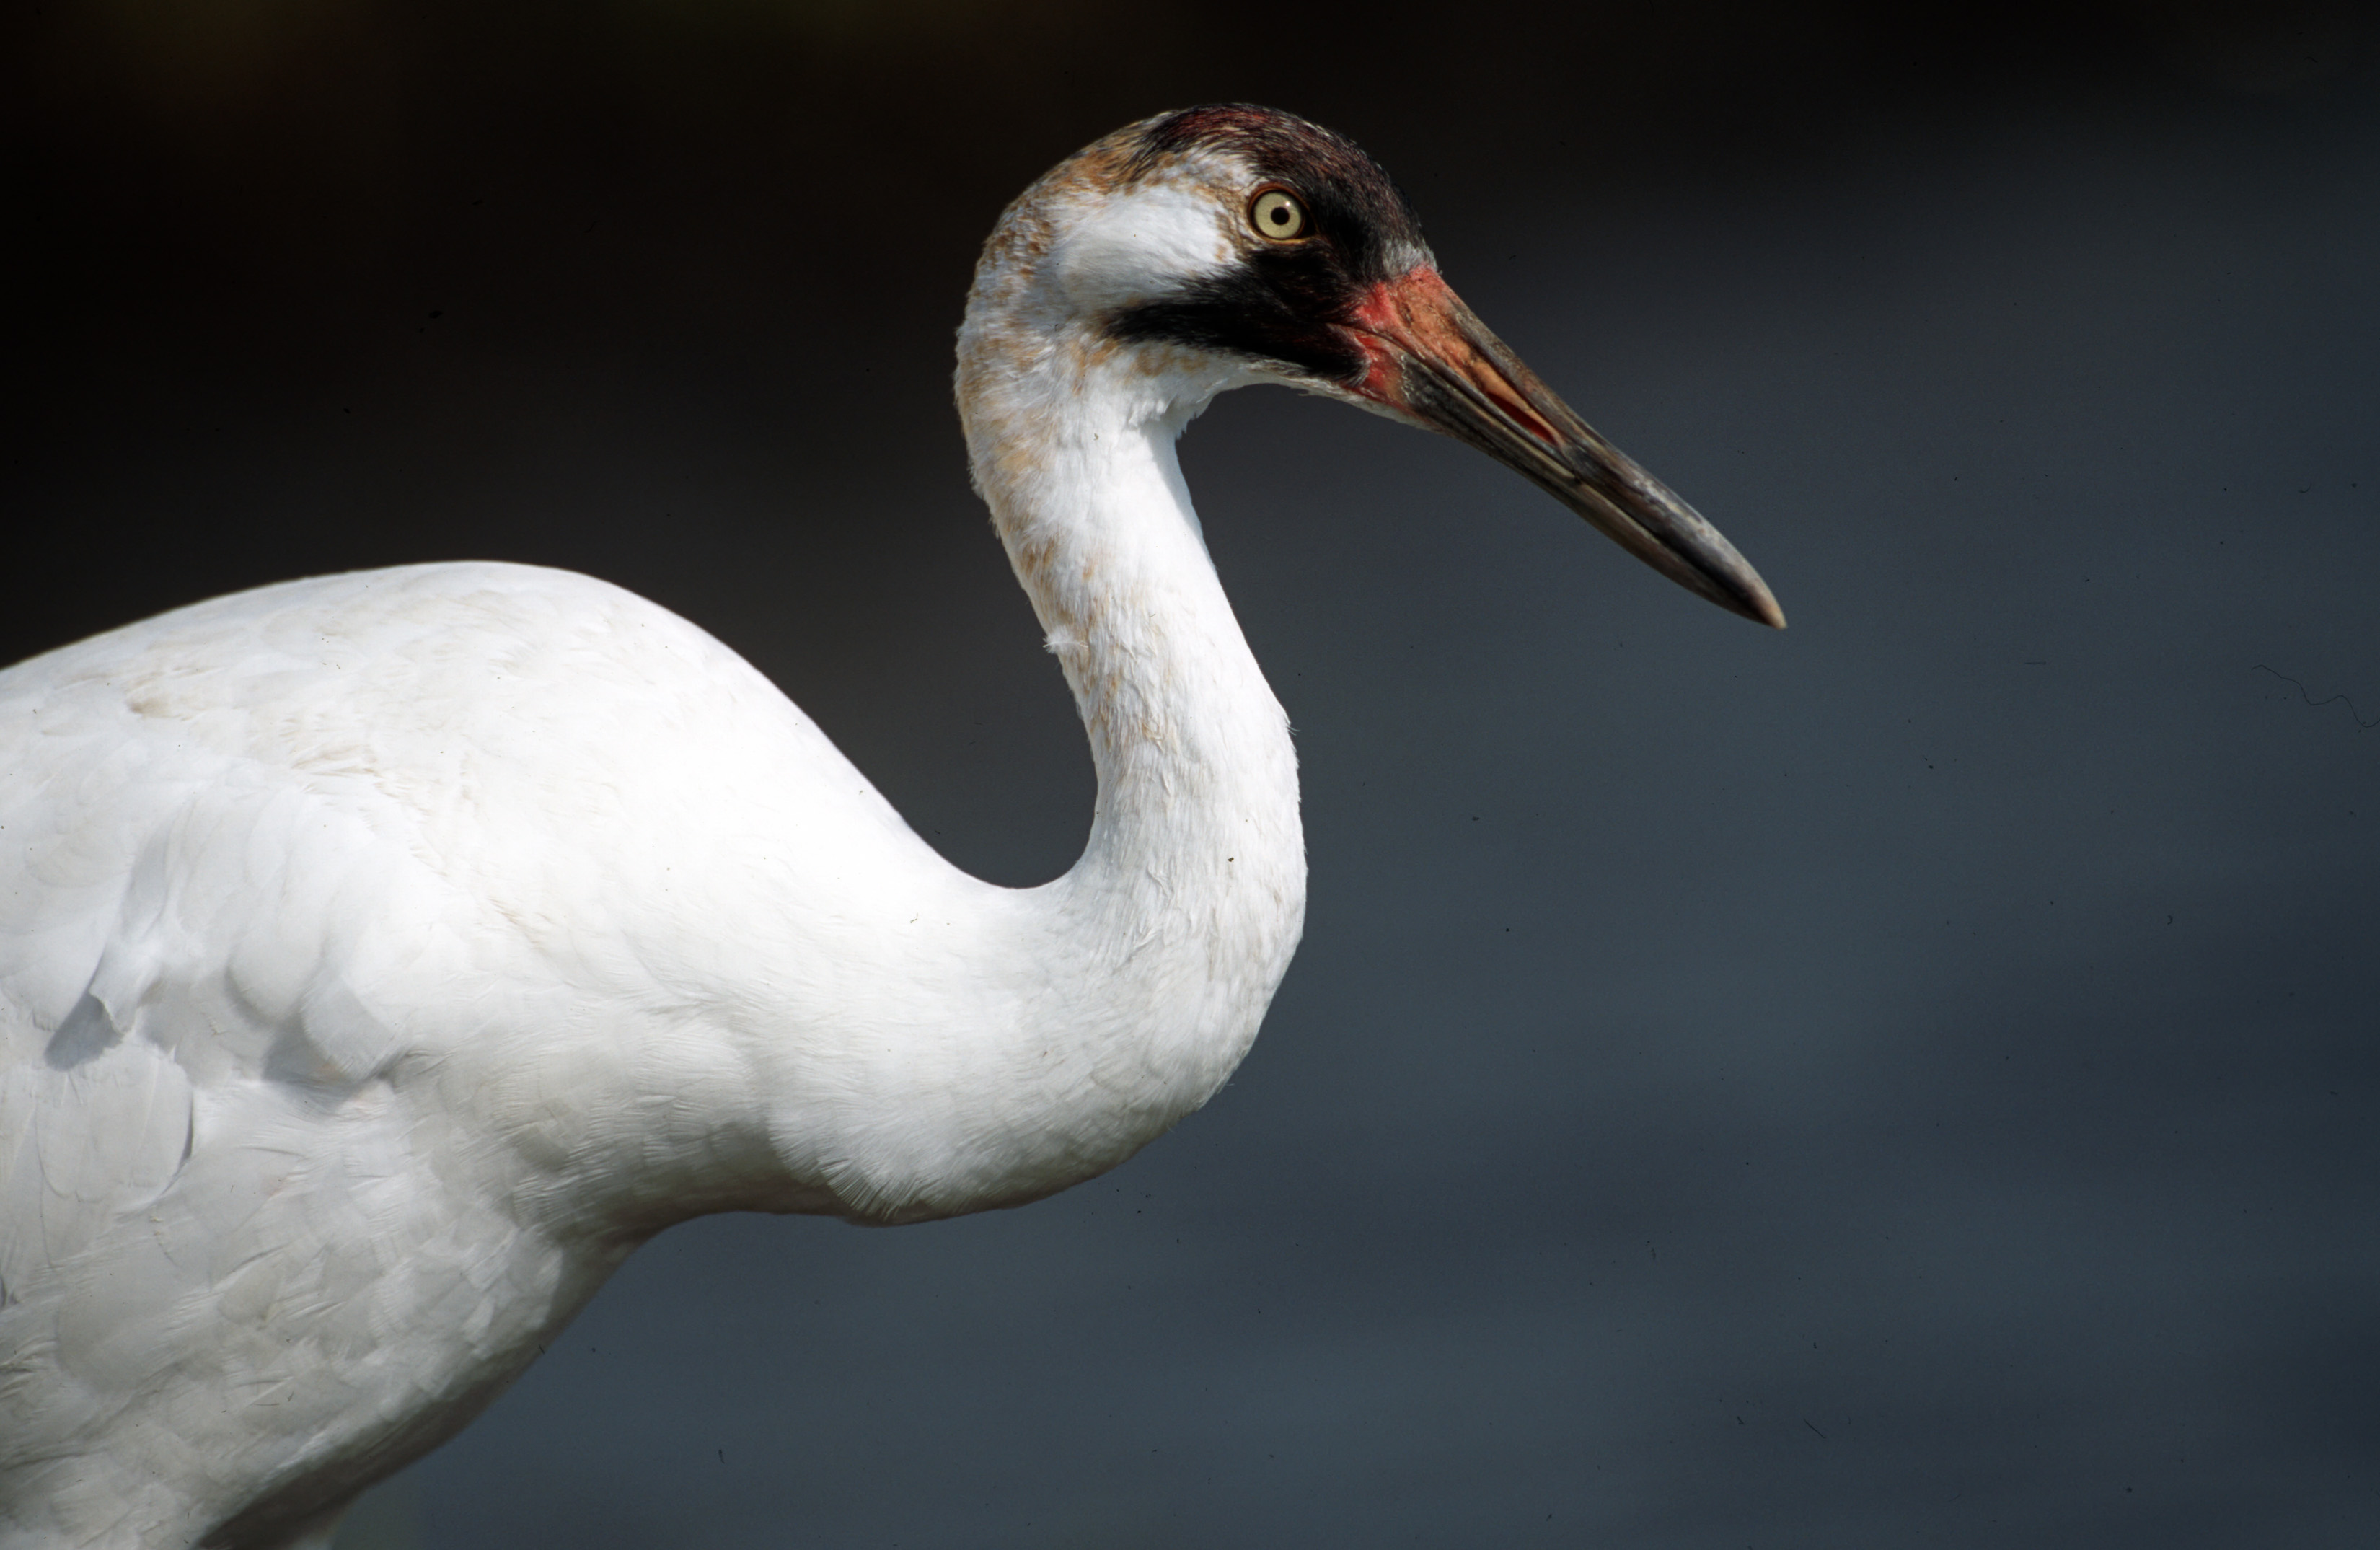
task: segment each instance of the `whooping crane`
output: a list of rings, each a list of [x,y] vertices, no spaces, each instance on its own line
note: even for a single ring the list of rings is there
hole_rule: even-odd
[[[1662,573],[1742,615],[1782,625],[1769,591],[1704,519],[1579,420],[1448,289],[1402,196],[1353,143],[1285,113],[1216,105],[1148,118],[1065,160],[1008,207],[983,250],[959,335],[957,393],[976,482],[1080,709],[1097,766],[1098,806],[1082,859],[1044,887],[992,887],[946,865],[770,681],[693,624],[602,581],[516,564],[442,563],[291,582],[182,609],[24,662],[0,680],[0,1549],[317,1546],[358,1492],[452,1435],[515,1378],[632,1250],[672,1222],[731,1208],[907,1223],[1032,1201],[1114,1168],[1212,1096],[1247,1050],[1302,931],[1305,871],[1292,739],[1217,582],[1174,454],[1174,439],[1220,391],[1268,381],[1323,394],[1462,440],[1524,474]]]

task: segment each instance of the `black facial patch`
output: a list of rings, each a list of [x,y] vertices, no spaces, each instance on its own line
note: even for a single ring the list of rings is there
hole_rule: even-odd
[[[1260,245],[1231,269],[1165,298],[1132,308],[1111,321],[1111,332],[1121,339],[1166,341],[1282,363],[1326,379],[1353,382],[1365,370],[1365,357],[1338,327],[1375,285],[1432,260],[1411,207],[1378,164],[1350,140],[1293,115],[1257,106],[1229,104],[1188,109],[1150,121],[1124,170],[1128,180],[1147,176],[1172,156],[1207,145],[1230,150],[1254,166],[1262,181],[1276,182],[1293,192],[1307,211],[1309,235],[1293,242]]]

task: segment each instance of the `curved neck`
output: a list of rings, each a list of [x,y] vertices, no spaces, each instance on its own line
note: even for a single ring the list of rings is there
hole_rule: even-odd
[[[1074,694],[1091,746],[1099,793],[1087,853],[1063,881],[1071,890],[1116,890],[1138,897],[1154,874],[1193,873],[1261,882],[1302,897],[1303,866],[1293,754],[1285,718],[1245,641],[1212,564],[1175,455],[1175,438],[1222,381],[1107,361],[1072,371],[1051,357],[1043,374],[1077,380],[1049,382],[1008,373],[987,382],[965,353],[959,383],[977,485]],[[1245,857],[1231,842],[1242,830],[1250,836]]]
[[[1019,352],[1010,338],[972,315],[962,338],[958,388],[976,482],[1074,695],[1090,743],[1099,793],[1088,842],[1079,864],[1050,890],[1051,904],[1081,913],[1076,924],[1111,938],[1094,951],[1127,959],[1156,937],[1202,938],[1201,959],[1219,966],[1242,959],[1261,988],[1231,973],[1209,991],[1227,994],[1246,1028],[1229,1042],[1217,1080],[1236,1064],[1287,961],[1302,921],[1305,874],[1294,757],[1286,719],[1251,653],[1217,577],[1174,452],[1180,431],[1234,376],[1196,357],[1057,345]]]
[[[710,1209],[803,1210],[891,1224],[1035,1200],[1115,1167],[1213,1096],[1247,1051],[1303,929],[1305,871],[1293,752],[1284,715],[1258,672],[1210,564],[1173,453],[1178,430],[1229,377],[1061,349],[1014,354],[972,313],[961,349],[960,398],[979,487],[1080,708],[1098,770],[1098,805],[1084,855],[1065,876],[1034,890],[999,889],[951,868],[885,812],[860,812],[844,860],[816,870],[724,865],[747,884],[735,914],[653,918],[652,929],[703,933],[669,957],[716,963],[724,992],[711,1066],[695,1060],[679,1023],[658,1043],[640,1021],[625,1047],[678,1049],[677,1084],[704,1097],[658,1110],[634,1095],[642,1067],[624,1057],[622,1084],[579,1082],[585,1143],[549,1193],[562,1214],[639,1234]],[[788,813],[786,851],[818,851],[811,815]],[[704,832],[764,833],[771,819],[757,816]],[[636,896],[667,902],[672,888],[659,883]]]
[[[1099,779],[1097,807],[1084,855],[1051,884],[990,899],[974,953],[1001,961],[1004,990],[964,1012],[969,1094],[949,1121],[967,1155],[916,1156],[886,1193],[905,1196],[930,1172],[942,1181],[885,1214],[896,1219],[1033,1199],[1112,1167],[1209,1098],[1245,1056],[1303,929],[1305,868],[1294,760],[1286,718],[1263,679],[1215,575],[1173,450],[1176,435],[1228,378],[1062,348],[1023,351],[974,309],[961,340],[958,394],[978,485],[1077,702]]]
[[[1098,769],[1098,805],[1084,855],[1063,877],[1033,890],[1000,889],[953,869],[898,820],[798,715],[738,714],[755,740],[720,739],[743,771],[694,804],[646,803],[650,842],[631,855],[617,929],[592,936],[558,984],[587,995],[520,1015],[552,1041],[543,1060],[522,1067],[506,1040],[477,1040],[441,1066],[440,1100],[514,1142],[518,1202],[548,1225],[623,1243],[705,1211],[808,1211],[885,1224],[926,1219],[1035,1200],[1115,1167],[1214,1096],[1250,1047],[1303,930],[1305,866],[1290,731],[1225,601],[1173,456],[1178,430],[1227,379],[1053,350],[1018,359],[972,320],[963,339],[960,397],[980,489],[1079,706]],[[767,771],[806,753],[820,763],[778,793]]]

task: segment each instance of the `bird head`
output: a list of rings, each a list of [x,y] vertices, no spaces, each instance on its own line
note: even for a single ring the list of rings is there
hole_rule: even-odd
[[[1216,391],[1248,381],[1277,381],[1454,437],[1520,472],[1660,573],[1737,614],[1782,628],[1783,613],[1756,573],[1701,515],[1594,430],[1486,327],[1442,278],[1409,203],[1379,166],[1349,139],[1296,116],[1263,107],[1227,103],[1154,116],[1101,139],[1054,168],[1010,206],[987,245],[971,297],[961,369],[962,405],[989,361],[1040,355],[1054,346],[1082,361],[1198,382],[1191,413]]]

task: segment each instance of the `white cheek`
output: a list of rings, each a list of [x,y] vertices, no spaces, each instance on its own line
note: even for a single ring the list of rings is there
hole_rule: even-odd
[[[1159,186],[1108,199],[1082,217],[1050,255],[1052,272],[1073,306],[1086,312],[1102,312],[1166,294],[1191,281],[1226,269],[1234,257],[1223,232],[1220,211],[1211,200],[1182,188]]]

